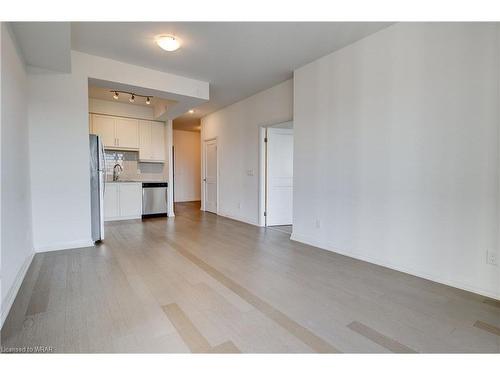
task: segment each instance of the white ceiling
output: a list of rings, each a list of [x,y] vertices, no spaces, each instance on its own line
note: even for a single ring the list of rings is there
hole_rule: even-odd
[[[11,25],[26,64],[29,66],[63,73],[67,73],[71,71],[71,48],[70,28],[71,26],[69,22],[13,22]]]
[[[205,22],[195,23],[189,22],[171,23],[139,22],[135,23],[113,22],[72,22],[72,48],[87,53],[210,82],[210,101],[196,108],[196,113],[189,118],[200,117],[240,100],[292,77],[294,70],[320,57],[330,53],[390,25],[390,23],[348,22],[314,23],[309,22],[303,23],[280,22],[264,23],[209,23]],[[183,41],[181,48],[174,52],[165,52],[156,45],[153,38],[159,34],[174,34]]]

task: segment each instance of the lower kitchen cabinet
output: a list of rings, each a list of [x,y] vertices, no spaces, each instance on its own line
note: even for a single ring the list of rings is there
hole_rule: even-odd
[[[119,183],[106,183],[104,194],[104,221],[114,220],[119,217]]]
[[[142,214],[142,183],[134,182],[107,182],[104,197],[104,221],[134,219],[141,218]]]

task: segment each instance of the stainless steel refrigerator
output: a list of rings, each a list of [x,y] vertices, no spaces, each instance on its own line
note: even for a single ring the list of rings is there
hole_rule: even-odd
[[[91,199],[91,214],[92,238],[94,242],[100,241],[104,239],[104,199],[106,172],[104,147],[99,136],[90,134],[89,138],[90,148],[90,177]]]

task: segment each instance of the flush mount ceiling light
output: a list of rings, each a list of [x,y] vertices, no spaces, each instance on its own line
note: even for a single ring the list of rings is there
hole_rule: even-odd
[[[156,42],[160,48],[167,51],[172,52],[177,50],[180,46],[180,41],[175,36],[171,35],[160,35],[156,37]]]
[[[152,104],[151,103],[151,98],[153,98],[153,96],[148,96],[137,94],[131,92],[127,92],[118,90],[110,90],[110,92],[114,94],[113,97],[116,101],[117,100],[119,99],[119,95],[120,93],[130,95],[129,102],[134,103],[136,97],[145,98],[146,98],[145,103],[148,105]]]
[[[194,109],[192,109],[188,111],[191,115],[192,114],[195,112]]]

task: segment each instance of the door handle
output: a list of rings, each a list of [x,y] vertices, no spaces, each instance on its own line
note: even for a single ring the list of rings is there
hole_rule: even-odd
[[[206,182],[208,180],[205,178],[203,178],[203,182]]]

